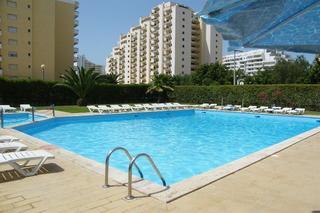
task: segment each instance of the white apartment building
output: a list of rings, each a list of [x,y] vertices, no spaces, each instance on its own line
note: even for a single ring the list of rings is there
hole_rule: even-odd
[[[96,72],[98,72],[102,74],[105,74],[105,69],[102,65],[98,65],[88,60],[85,55],[80,55],[77,57],[77,61],[76,66],[80,67],[84,67],[85,69],[89,69],[94,68]]]
[[[235,67],[237,71],[238,69],[245,71],[246,74],[253,74],[258,71],[260,70],[264,70],[264,68],[269,67],[275,66],[276,64],[281,58],[287,60],[289,59],[289,56],[287,55],[282,51],[277,51],[273,50],[271,51],[263,49],[259,49],[255,50],[243,52],[240,52],[236,51],[236,54],[232,54],[223,56],[223,64],[225,64],[229,69],[234,70]]]
[[[111,55],[106,60],[106,72],[119,74],[121,82],[126,84],[143,83],[149,83],[155,73],[161,73],[173,75],[182,75],[189,74],[201,64],[208,63],[222,62],[222,37],[218,33],[213,26],[204,24],[189,7],[169,2],[158,5],[153,9],[150,16],[141,18],[138,26],[132,27],[128,33],[120,36],[120,40],[117,46],[113,48]]]

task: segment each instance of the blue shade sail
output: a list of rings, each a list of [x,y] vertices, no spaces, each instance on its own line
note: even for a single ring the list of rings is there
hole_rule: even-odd
[[[215,25],[217,31],[221,33],[224,39],[229,41],[231,47],[235,48],[241,46],[249,48],[255,48],[276,49],[297,52],[320,53],[320,0],[208,0],[204,8],[199,14],[207,24]]]

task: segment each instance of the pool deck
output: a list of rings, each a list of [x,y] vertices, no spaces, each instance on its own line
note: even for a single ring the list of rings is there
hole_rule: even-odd
[[[53,146],[40,146],[37,142],[18,134],[31,149],[46,149],[55,154],[56,158],[47,162],[38,176],[23,178],[6,166],[0,166],[0,205],[0,212],[312,212],[320,209],[320,132],[274,155],[256,163],[185,196],[169,203],[165,203],[151,197],[147,197],[134,191],[134,194],[142,197],[129,201],[123,198],[127,195],[127,188],[123,186],[112,187],[107,189],[103,188],[104,176],[80,165],[77,159],[72,159],[63,151]],[[10,130],[0,130],[0,134],[17,134]]]

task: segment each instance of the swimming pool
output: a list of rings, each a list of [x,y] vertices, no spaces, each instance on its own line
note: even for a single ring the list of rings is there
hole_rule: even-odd
[[[251,114],[211,111],[186,110],[182,111],[159,112],[88,116],[58,118],[18,127],[16,129],[30,135],[99,162],[104,163],[107,151],[119,146],[125,147],[134,155],[143,152],[150,154],[168,183],[173,184],[213,169],[248,155],[319,126],[318,120],[311,118]],[[122,153],[116,153],[111,160],[111,166],[127,172],[128,162]],[[141,159],[138,164],[147,179],[157,183],[161,183],[150,166]]]
[[[32,122],[32,114],[30,113],[11,113],[7,114],[4,114],[4,127],[10,127],[31,122]],[[39,115],[35,114],[35,121],[38,121],[46,118],[46,116]]]

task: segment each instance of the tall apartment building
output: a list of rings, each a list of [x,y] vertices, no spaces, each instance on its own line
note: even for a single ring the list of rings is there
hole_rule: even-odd
[[[96,64],[87,59],[85,55],[79,55],[77,58],[77,66],[80,67],[84,67],[86,69],[92,69],[92,68],[97,72],[102,73],[100,74],[105,74],[105,71],[104,66]]]
[[[269,50],[261,49],[256,49],[258,50],[254,50],[243,52],[236,52],[236,54],[232,54],[224,56],[223,57],[223,64],[224,64],[230,69],[234,70],[235,67],[236,69],[237,70],[242,70],[249,75],[254,73],[267,67],[271,67],[275,66],[277,62],[281,59],[289,60],[289,56],[284,53],[283,51]]]
[[[72,67],[75,59],[74,57],[78,50],[75,46],[77,45],[78,41],[76,37],[78,33],[78,2],[70,0],[0,0],[0,76],[14,79],[18,78],[25,79],[59,80],[60,75],[68,68]]]
[[[163,73],[173,75],[182,75],[189,74],[201,64],[208,63],[222,62],[222,40],[221,36],[212,25],[206,25],[189,7],[169,2],[158,5],[153,9],[150,16],[141,18],[138,26],[132,27],[128,33],[120,36],[120,40],[117,46],[113,48],[111,55],[106,60],[106,72],[119,74],[121,82],[126,84],[141,83],[149,83],[155,73]]]

